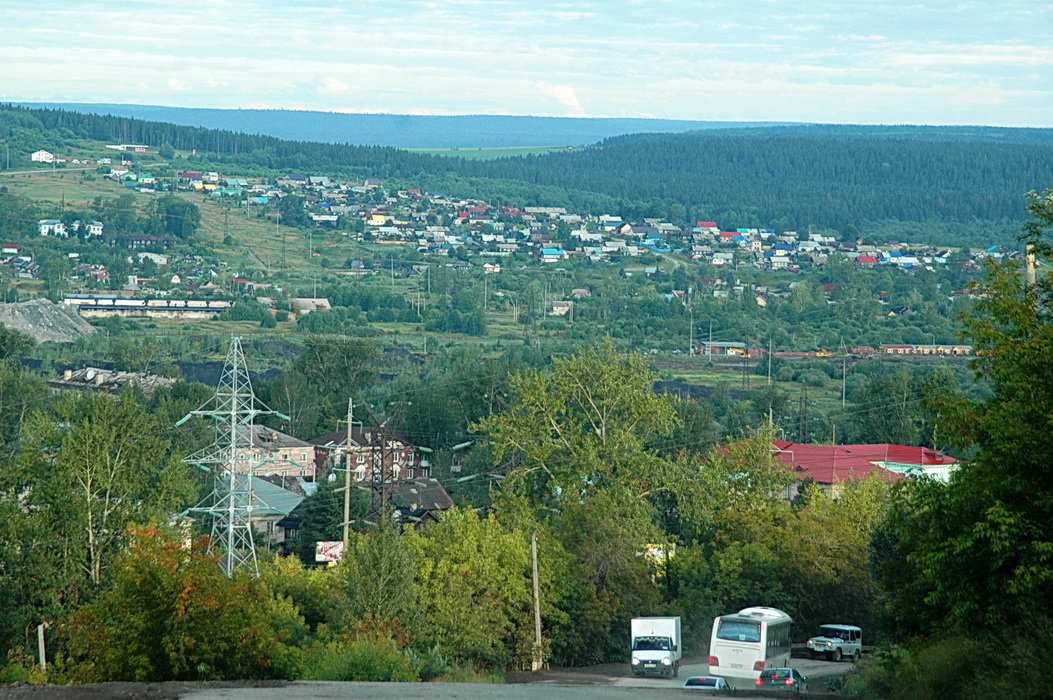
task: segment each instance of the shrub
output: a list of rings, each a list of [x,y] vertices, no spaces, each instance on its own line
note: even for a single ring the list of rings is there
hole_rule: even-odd
[[[378,639],[362,639],[346,643],[331,642],[310,648],[305,654],[303,678],[307,680],[356,681],[420,681],[415,662],[403,654],[392,640]]]
[[[450,664],[437,645],[434,645],[421,653],[411,649],[405,650],[405,654],[415,665],[418,675],[422,681],[430,681],[443,676],[451,671]]]

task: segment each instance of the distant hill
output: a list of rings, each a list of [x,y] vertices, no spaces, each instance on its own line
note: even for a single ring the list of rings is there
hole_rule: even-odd
[[[721,122],[628,118],[565,118],[522,116],[427,116],[388,114],[349,114],[312,111],[179,108],[159,106],[77,103],[18,103],[23,106],[60,109],[83,113],[129,117],[143,120],[270,136],[287,140],[404,148],[445,148],[558,147],[590,145],[610,137],[640,133],[679,133],[689,131],[784,125],[770,122]]]

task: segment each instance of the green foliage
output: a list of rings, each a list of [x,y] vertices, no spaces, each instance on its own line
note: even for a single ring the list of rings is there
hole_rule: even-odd
[[[1047,358],[1053,349],[1053,323],[1045,309],[1053,295],[1053,282],[1044,275],[1032,289],[1024,289],[1019,269],[1010,264],[991,268],[973,314],[964,320],[975,345],[982,353],[974,366],[979,374],[991,382],[992,396],[972,402],[955,395],[942,404],[957,443],[975,442],[979,448],[976,458],[957,473],[950,486],[918,484],[891,515],[889,532],[893,533],[893,553],[883,571],[890,595],[892,620],[903,633],[917,633],[939,628],[964,631],[996,628],[1045,609],[1053,595],[1053,546],[1046,525],[1053,517],[1048,496],[1053,448],[1053,378]],[[1045,232],[1053,221],[1053,213],[1043,206],[1051,199],[1049,193],[1031,203],[1036,219],[1028,234],[1034,237]],[[906,565],[905,571],[893,565],[897,561]]]
[[[33,410],[44,406],[49,402],[47,388],[43,381],[23,371],[12,362],[0,362],[0,446],[9,450],[13,448],[15,442],[22,434],[22,423]]]
[[[410,625],[416,616],[418,591],[415,574],[419,567],[419,554],[412,545],[412,535],[403,536],[390,516],[384,513],[375,528],[364,534],[354,534],[351,538],[344,556],[336,571],[347,591],[348,603],[341,613],[341,626],[347,629],[366,619]]]
[[[18,362],[36,343],[35,339],[24,333],[4,326],[0,326],[0,361],[7,362]]]
[[[916,639],[910,652],[886,657],[862,679],[873,692],[899,685],[890,697],[934,697],[1049,696],[1049,682],[1025,663],[1044,654],[1041,639],[1048,639],[1049,601],[1053,599],[1053,548],[1047,524],[1053,519],[1050,503],[1053,383],[1048,357],[1053,350],[1053,325],[1047,308],[1053,296],[1053,279],[1043,274],[1032,287],[1025,287],[1020,268],[1010,263],[989,266],[987,280],[975,290],[980,299],[964,322],[974,346],[982,353],[973,365],[977,374],[991,384],[991,395],[971,400],[953,391],[926,402],[929,411],[942,411],[941,427],[955,444],[976,443],[977,456],[954,475],[949,484],[921,482],[903,488],[875,534],[872,559],[886,595],[885,605],[890,626],[900,637]],[[1025,228],[1025,238],[1043,258],[1051,253],[1047,238],[1053,219],[1053,191],[1030,196],[1029,210],[1036,218]],[[932,376],[932,386],[954,387],[948,376]],[[1027,678],[1025,689],[1019,687],[1020,678]]]
[[[416,639],[427,647],[436,645],[452,658],[494,668],[508,667],[515,661],[523,665],[523,659],[515,656],[529,646],[524,643],[532,637],[529,539],[522,533],[507,530],[493,517],[481,518],[472,510],[447,512],[441,522],[408,539],[417,557],[415,582],[422,618],[422,628]]]
[[[133,531],[129,545],[116,561],[112,581],[96,600],[77,611],[61,631],[77,664],[72,675],[79,683],[113,680],[204,680],[285,677],[291,669],[283,666],[282,639],[277,629],[288,621],[296,625],[296,614],[279,601],[272,600],[264,588],[244,577],[229,579],[220,571],[213,556],[205,554],[203,540],[187,544],[168,534],[150,528]]]
[[[392,640],[367,638],[344,642],[333,642],[317,645],[306,651],[302,679],[309,680],[411,682],[421,680],[415,661],[401,652]]]
[[[512,379],[516,401],[509,411],[486,418],[472,429],[489,434],[494,444],[494,460],[506,459],[517,468],[509,474],[505,485],[526,494],[539,505],[561,505],[582,501],[601,488],[630,485],[641,494],[654,486],[647,478],[661,473],[660,463],[645,447],[654,438],[669,434],[676,427],[676,414],[668,397],[655,395],[651,389],[655,379],[642,356],[620,354],[609,339],[566,358],[555,359],[550,372],[527,372]]]
[[[189,238],[195,234],[201,224],[201,216],[197,205],[174,195],[164,195],[154,200],[152,210],[152,216],[150,230],[160,235],[169,235],[182,239]]]
[[[5,486],[22,495],[22,503],[50,529],[52,545],[68,565],[94,584],[101,583],[107,558],[119,547],[122,533],[129,525],[160,521],[182,506],[191,495],[185,467],[179,462],[155,417],[146,412],[133,396],[126,394],[116,398],[104,394],[68,395],[59,400],[52,411],[36,410],[23,423],[22,450]]]

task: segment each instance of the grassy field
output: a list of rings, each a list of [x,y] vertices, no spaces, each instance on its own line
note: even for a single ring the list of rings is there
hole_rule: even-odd
[[[115,197],[129,190],[112,181],[104,179],[92,170],[77,171],[60,169],[54,170],[41,169],[30,173],[0,173],[0,185],[7,186],[12,193],[44,202],[65,202],[67,208],[87,208],[96,197]]]

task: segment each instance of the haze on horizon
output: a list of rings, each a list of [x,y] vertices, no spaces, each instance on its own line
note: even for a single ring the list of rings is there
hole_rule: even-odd
[[[963,124],[1053,127],[1053,47],[1048,40],[1053,14],[1046,0],[929,0],[924,4],[906,0],[744,0],[737,2],[674,0],[529,0],[371,0],[294,3],[236,0],[184,5],[148,0],[129,5],[76,0],[27,8],[23,1],[0,0],[0,25],[7,29],[0,51],[0,100],[142,104],[187,107],[293,109],[359,113],[516,115],[891,124]]]

